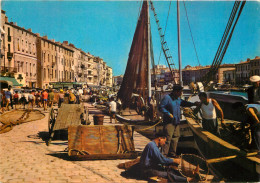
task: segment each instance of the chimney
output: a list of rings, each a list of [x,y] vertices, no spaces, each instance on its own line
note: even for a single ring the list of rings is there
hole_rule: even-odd
[[[26,30],[30,31],[28,32],[32,32],[32,29],[30,28]]]
[[[55,39],[50,40],[55,43]]]
[[[48,39],[47,35],[46,35],[42,37],[45,39]]]
[[[15,23],[13,24],[17,26],[17,22],[13,22]]]
[[[36,33],[37,36],[40,37],[40,33]]]
[[[63,44],[68,45],[68,41],[63,41]]]
[[[258,56],[256,56],[255,59],[259,59],[260,57]]]
[[[13,24],[13,22],[10,22],[10,24]]]
[[[250,58],[247,58],[247,61],[250,61]]]
[[[8,22],[8,18],[9,17],[5,16],[5,22],[9,23]]]

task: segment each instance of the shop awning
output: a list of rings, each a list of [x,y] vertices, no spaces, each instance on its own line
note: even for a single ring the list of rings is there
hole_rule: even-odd
[[[4,82],[9,84],[7,85],[16,86],[22,86],[22,84],[19,84],[15,78],[11,77],[0,77],[0,82]]]

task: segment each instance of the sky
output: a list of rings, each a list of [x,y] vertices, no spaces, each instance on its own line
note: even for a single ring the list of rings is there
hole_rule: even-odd
[[[26,29],[31,28],[34,33],[40,33],[41,36],[47,35],[49,39],[62,42],[66,40],[85,51],[102,58],[106,62],[108,66],[112,67],[114,76],[124,74],[131,45],[139,14],[141,3],[140,1],[52,1],[45,0],[31,1],[21,1],[7,0],[2,2],[2,9],[5,10],[10,22],[17,22],[17,25]],[[187,65],[196,66],[200,64],[204,66],[211,65],[219,45],[235,1],[184,1],[187,11],[192,33],[199,59],[197,60],[189,30],[183,1],[180,1],[180,17],[182,69]],[[247,1],[236,27],[228,49],[222,63],[237,63],[248,58],[252,59],[260,55],[260,1]],[[169,6],[170,8],[165,37],[175,64],[178,69],[178,58],[176,5],[176,1],[154,1],[154,7],[163,30],[165,29]],[[166,65],[166,61],[160,53],[161,48],[159,35],[153,14],[150,10],[152,39],[153,45],[155,64]]]

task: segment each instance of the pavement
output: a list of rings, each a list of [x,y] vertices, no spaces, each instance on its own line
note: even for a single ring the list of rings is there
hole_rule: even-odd
[[[85,183],[98,182],[115,182],[117,183],[122,182],[126,183],[131,182],[148,182],[144,180],[131,179],[120,175],[124,170],[117,168],[118,163],[119,164],[130,160],[102,160],[80,161],[71,161],[66,158],[66,150],[68,146],[68,140],[53,140],[49,146],[47,146],[44,140],[48,135],[48,124],[49,112],[42,112],[46,115],[44,119],[26,123],[15,126],[11,131],[0,135],[0,182],[17,183],[25,182],[28,183],[68,183],[66,182],[76,183],[87,182]],[[138,133],[134,131],[134,142],[136,151],[141,152],[145,146],[150,140]],[[90,104],[86,104],[89,108],[90,112],[97,113],[100,111]],[[104,121],[104,125],[111,125],[109,116],[105,116]],[[93,126],[93,114],[90,114],[89,118],[91,122]]]

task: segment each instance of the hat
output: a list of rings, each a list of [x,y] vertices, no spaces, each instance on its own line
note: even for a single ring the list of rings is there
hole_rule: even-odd
[[[260,76],[256,75],[252,76],[250,78],[251,83],[252,82],[259,82],[260,80]]]
[[[63,89],[60,89],[60,92],[63,92]]]
[[[182,90],[184,88],[180,85],[174,85],[172,89],[173,91],[176,90]]]

